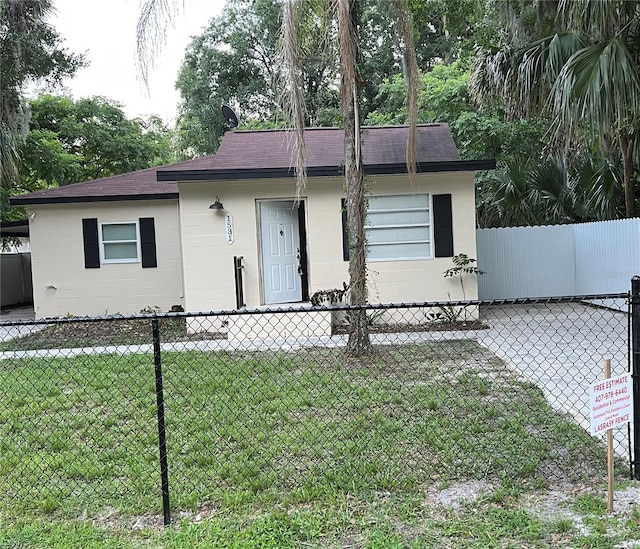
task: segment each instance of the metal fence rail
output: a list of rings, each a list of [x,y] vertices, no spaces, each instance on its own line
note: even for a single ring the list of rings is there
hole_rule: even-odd
[[[163,512],[167,524],[170,510],[234,500],[240,502],[274,492],[300,502],[326,490],[352,492],[408,490],[440,480],[463,478],[523,479],[536,483],[601,476],[606,459],[602,439],[589,437],[589,383],[601,378],[603,358],[613,358],[613,376],[629,370],[629,313],[596,305],[614,299],[627,301],[626,294],[561,299],[380,305],[364,307],[369,321],[371,350],[359,358],[345,352],[353,306],[147,315],[126,317],[57,319],[44,322],[2,323],[4,341],[0,342],[0,494],[1,504],[82,513],[111,506],[130,513]],[[627,427],[614,430],[615,449],[621,463],[629,462]]]

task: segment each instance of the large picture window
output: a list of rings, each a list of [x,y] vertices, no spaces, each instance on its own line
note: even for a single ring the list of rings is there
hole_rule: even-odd
[[[431,222],[429,194],[412,194],[408,195],[373,196],[368,198],[368,205],[365,232],[367,244],[367,260],[372,261],[381,261],[429,259],[433,258],[431,240]]]
[[[105,223],[101,224],[100,235],[100,241],[101,261],[104,263],[117,263],[138,262],[140,257],[139,246],[139,241],[138,224],[134,222],[130,223]]]

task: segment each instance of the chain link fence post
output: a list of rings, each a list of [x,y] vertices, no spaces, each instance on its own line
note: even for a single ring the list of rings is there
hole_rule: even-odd
[[[633,385],[633,403],[634,407],[633,428],[633,466],[634,476],[636,480],[640,480],[640,469],[639,465],[640,449],[640,276],[634,276],[631,281],[630,312],[631,310],[630,326],[631,330],[630,337],[630,344],[631,366]]]
[[[169,526],[171,521],[170,512],[169,485],[165,425],[163,388],[162,367],[161,358],[159,320],[158,318],[152,318],[153,347],[155,370],[155,382],[157,406],[157,411],[159,442],[159,449],[163,513],[164,525]]]

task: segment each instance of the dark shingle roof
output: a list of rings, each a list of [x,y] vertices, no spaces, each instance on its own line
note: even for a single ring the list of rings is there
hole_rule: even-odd
[[[292,133],[281,130],[266,130],[261,131],[238,131],[225,133],[224,139],[215,155],[192,160],[184,169],[195,170],[216,170],[288,168],[293,165],[292,158]],[[408,130],[406,126],[362,128],[362,152],[365,165],[380,164],[405,164]],[[338,167],[344,162],[344,133],[342,129],[334,128],[310,128],[305,131],[305,139],[308,167]],[[436,162],[461,160],[447,124],[419,125],[417,135],[417,150],[419,162]],[[179,167],[175,166],[161,171],[178,171]]]
[[[178,199],[178,191],[176,183],[158,183],[156,177],[157,167],[142,170],[100,179],[78,183],[17,196],[10,199],[11,204],[17,206],[34,204],[90,202],[129,200]]]
[[[261,178],[293,176],[291,144],[292,134],[283,130],[227,131],[216,154],[178,163],[32,193],[10,199],[13,205],[151,199],[178,199],[177,181]],[[362,148],[364,164],[369,173],[404,173],[408,130],[407,126],[362,128]],[[468,171],[493,167],[476,162],[466,162],[461,160],[446,124],[419,125],[417,136],[418,171]],[[309,175],[337,175],[344,161],[344,132],[337,128],[312,128],[305,131]]]

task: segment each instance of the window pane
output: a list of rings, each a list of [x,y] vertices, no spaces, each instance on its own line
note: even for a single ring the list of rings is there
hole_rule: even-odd
[[[136,241],[136,223],[131,223],[129,224],[116,224],[102,225],[102,235],[103,241],[107,242],[114,241],[130,240]]]
[[[367,258],[371,260],[391,260],[414,259],[427,259],[431,257],[430,250],[430,245],[426,243],[414,244],[408,244],[379,245],[367,246]]]
[[[104,243],[104,256],[105,260],[130,259],[137,259],[137,245],[135,241],[131,243]]]
[[[398,260],[427,259],[431,258],[431,225],[428,194],[413,194],[409,195],[398,195],[369,197],[365,231],[367,240],[367,259],[372,260]]]
[[[368,198],[368,210],[416,208],[428,208],[429,204],[429,194],[412,194],[409,195],[372,196]]]
[[[387,225],[409,224],[424,223],[429,223],[429,211],[424,209],[422,210],[417,210],[382,212],[369,212],[367,215],[366,224],[372,226],[377,227]]]
[[[430,233],[429,229],[426,225],[422,227],[400,228],[393,228],[371,229],[367,231],[367,243],[372,244],[387,242],[400,242],[429,241]]]

